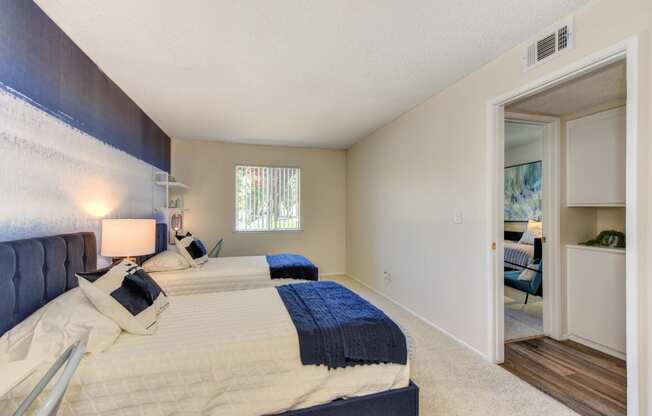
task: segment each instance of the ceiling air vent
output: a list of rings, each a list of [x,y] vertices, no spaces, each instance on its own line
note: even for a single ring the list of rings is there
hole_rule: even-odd
[[[557,27],[546,31],[533,42],[526,47],[524,57],[526,69],[529,69],[565,50],[572,48],[573,30],[573,22],[571,18],[568,21]]]

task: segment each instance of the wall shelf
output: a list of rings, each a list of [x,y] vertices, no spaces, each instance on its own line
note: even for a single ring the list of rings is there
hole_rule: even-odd
[[[155,208],[155,211],[165,214],[167,220],[169,216],[176,213],[182,213],[188,211],[187,209],[183,207],[183,196],[181,191],[184,191],[190,189],[190,187],[170,176],[168,172],[160,171],[154,173],[154,184],[165,189],[165,199],[162,204],[157,204],[162,206]],[[179,207],[170,207],[172,195],[177,197]]]
[[[155,184],[159,186],[172,188],[173,189],[181,189],[185,190],[190,189],[190,187],[180,182],[172,182],[160,181],[156,181]]]
[[[168,214],[169,214],[177,212],[187,212],[190,210],[187,208],[170,208],[162,207],[159,207],[155,208],[156,211],[161,212]]]

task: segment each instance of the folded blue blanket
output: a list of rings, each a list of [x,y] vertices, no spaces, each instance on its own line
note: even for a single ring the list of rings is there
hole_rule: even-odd
[[[280,286],[277,289],[293,321],[299,336],[301,358],[303,365],[326,365],[330,369],[364,364],[387,363],[407,364],[407,348],[405,335],[397,325],[380,310],[348,289],[335,282],[324,281],[303,283]]]
[[[270,255],[266,256],[267,261],[270,269],[270,274],[272,279],[290,278],[318,281],[318,268],[304,256],[295,254],[283,253],[285,254]]]

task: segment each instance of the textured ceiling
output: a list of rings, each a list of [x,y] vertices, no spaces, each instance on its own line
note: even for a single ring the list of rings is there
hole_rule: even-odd
[[[35,0],[38,5],[154,120],[171,136],[182,139],[211,139],[248,143],[344,148],[395,118],[570,12],[589,0],[410,0],[324,0],[318,1],[286,0]]]
[[[513,112],[536,113],[557,116],[563,116],[575,113],[606,103],[626,98],[626,61],[620,61],[576,79],[572,80],[511,105],[506,109]]]

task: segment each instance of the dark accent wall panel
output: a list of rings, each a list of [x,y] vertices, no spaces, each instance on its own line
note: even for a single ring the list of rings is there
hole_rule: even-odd
[[[31,0],[0,0],[0,87],[28,101],[69,124],[102,141],[128,153],[163,170],[170,171],[170,138],[112,81],[106,76],[88,56],[84,54],[64,32]]]

